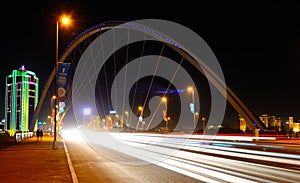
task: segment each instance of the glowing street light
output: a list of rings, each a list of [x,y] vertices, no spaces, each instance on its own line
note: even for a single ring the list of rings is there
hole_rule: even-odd
[[[58,39],[59,25],[66,25],[70,24],[71,20],[70,16],[66,15],[63,15],[57,20],[56,25],[56,54],[55,61],[56,59],[55,66],[55,100],[54,98],[55,104],[55,109],[58,105],[58,97],[57,99],[58,93],[58,86],[57,88],[58,80],[58,45]],[[57,149],[57,143],[56,139],[57,133],[57,121],[56,117],[57,113],[57,109],[56,108],[54,114],[54,137],[52,149]]]
[[[47,116],[47,117],[49,120],[49,125],[47,125],[47,130],[51,129],[52,125],[52,120],[50,115]]]
[[[51,102],[50,103],[51,109],[54,108],[55,108],[55,103],[54,104],[53,106],[53,100],[55,102],[56,98],[55,94],[54,96],[51,97]]]
[[[51,105],[51,136],[54,131],[54,120],[57,116],[56,117],[57,112],[56,111],[57,109],[55,103],[54,103],[56,99],[56,97],[54,94],[51,98],[50,107]]]
[[[191,92],[192,96],[192,104],[190,106],[191,109],[190,109],[193,115],[193,119],[194,129],[196,128],[196,122],[195,121],[196,117],[194,109],[195,111],[195,102],[194,91],[194,87],[190,86],[187,88],[188,93],[189,92]]]
[[[166,97],[162,97],[161,100],[161,102],[165,103],[165,107],[166,107],[164,114],[164,119],[166,123],[166,128],[165,126],[167,132],[168,130],[168,120],[171,118],[167,116],[167,109],[168,111],[167,102],[167,98]]]
[[[143,108],[144,107],[140,106],[139,105],[138,110],[141,111],[139,119],[139,120],[141,123],[143,119],[142,115],[143,117]]]
[[[129,112],[127,111],[125,111],[125,117],[126,115],[125,123],[128,128],[129,126],[128,118],[129,116]]]
[[[112,128],[112,118],[110,116],[107,118],[108,120],[107,124],[109,128]]]
[[[102,119],[102,124],[103,128],[106,128],[106,122],[105,124],[106,120],[104,119]]]
[[[85,116],[86,115],[90,115],[91,113],[91,109],[89,108],[84,108],[83,112]]]
[[[141,105],[140,107],[139,105],[138,110],[142,112],[143,111],[143,107]]]
[[[85,115],[87,119],[91,113],[91,109],[89,108],[84,108],[83,111],[84,117]],[[86,123],[86,120],[84,120],[84,123]]]
[[[166,97],[162,97],[161,101],[163,102],[167,102],[167,98]]]
[[[62,25],[69,25],[71,21],[71,17],[68,15],[62,15],[61,18]]]
[[[140,111],[140,115],[138,119],[137,125],[136,126],[136,130],[138,130],[139,124],[140,123],[144,122],[143,121],[143,107],[142,106],[138,106],[138,111]]]

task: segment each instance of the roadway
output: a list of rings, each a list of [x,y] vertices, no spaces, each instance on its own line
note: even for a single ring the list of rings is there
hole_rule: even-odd
[[[86,131],[75,131],[71,132],[64,132],[64,139],[70,159],[71,165],[74,169],[74,174],[79,182],[186,182],[255,182],[299,182],[300,168],[300,140],[288,140],[262,139],[255,141],[247,139],[235,140],[226,140],[196,135],[168,135],[133,133],[113,133]]]
[[[116,182],[121,183],[142,183],[168,182],[172,183],[177,182],[195,183],[200,181],[195,179],[164,168],[127,155],[104,147],[97,147],[95,150],[95,147],[91,146],[84,141],[78,141],[67,138],[65,138],[64,141],[66,145],[74,170],[77,181],[81,183],[99,182],[112,183]]]

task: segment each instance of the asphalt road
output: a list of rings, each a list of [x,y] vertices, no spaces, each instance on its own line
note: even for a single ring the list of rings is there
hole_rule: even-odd
[[[79,182],[149,182],[153,183],[184,182],[234,182],[238,183],[245,182],[289,182],[294,183],[299,182],[300,168],[300,147],[297,141],[277,141],[239,142],[218,140],[207,143],[200,142],[197,135],[187,141],[186,137],[178,136],[171,136],[144,134],[105,134],[89,132],[85,137],[85,141],[76,138],[80,134],[72,135],[72,138],[65,138],[65,143],[68,150],[74,171]]]
[[[78,142],[67,140],[65,140],[66,145],[79,183],[85,183],[97,182],[114,183],[156,183],[160,182],[167,183],[174,183],[178,182],[185,183],[195,183],[200,181],[192,178],[164,168],[133,158],[109,149],[100,147],[96,150],[92,148],[84,142]],[[124,162],[135,162],[135,165],[126,163]],[[99,154],[100,151],[103,154]],[[106,155],[109,154],[109,157]]]

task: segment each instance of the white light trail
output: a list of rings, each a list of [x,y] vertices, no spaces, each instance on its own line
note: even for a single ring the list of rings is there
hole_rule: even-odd
[[[243,182],[298,182],[300,171],[272,166],[256,163],[247,162],[246,159],[267,162],[282,163],[296,166],[300,166],[300,156],[295,154],[288,154],[245,149],[231,147],[227,147],[205,144],[205,142],[191,136],[171,135],[136,134],[128,133],[113,133],[103,132],[83,131],[82,133],[89,144],[96,152],[98,145],[109,148],[129,156],[142,160],[137,163],[137,161],[131,162],[132,158],[124,159],[119,163],[124,163],[136,165],[147,164],[151,163],[191,177],[195,179],[207,182],[234,182],[238,183]],[[212,143],[227,143],[229,142],[219,140]],[[244,161],[234,160],[237,158],[243,158]],[[80,133],[76,132],[74,136],[79,136]],[[230,142],[229,146],[236,142]]]

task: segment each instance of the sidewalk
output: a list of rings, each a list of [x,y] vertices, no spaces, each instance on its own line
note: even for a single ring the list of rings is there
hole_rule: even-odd
[[[14,183],[19,182],[26,183],[37,182],[68,183],[72,183],[72,178],[70,172],[64,147],[62,140],[58,136],[57,141],[57,149],[52,149],[53,140],[53,136],[43,136],[43,140],[39,141],[38,142],[35,136],[34,137],[26,139],[21,142],[15,143],[0,143],[0,182],[9,183]]]

